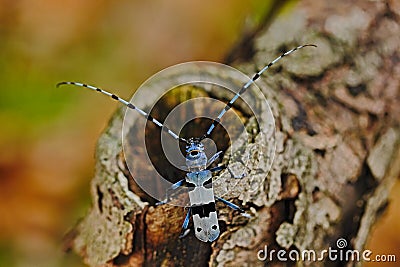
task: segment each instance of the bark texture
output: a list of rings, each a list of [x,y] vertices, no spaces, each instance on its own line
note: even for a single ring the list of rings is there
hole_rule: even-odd
[[[248,165],[248,175],[224,197],[241,205],[254,216],[249,220],[224,207],[217,205],[223,233],[213,244],[199,242],[192,233],[182,239],[178,238],[185,213],[183,208],[166,205],[156,207],[134,184],[127,169],[121,143],[124,108],[118,111],[99,140],[96,155],[96,173],[91,185],[93,207],[71,234],[68,245],[81,255],[89,266],[262,266],[300,265],[329,266],[357,265],[357,262],[311,262],[283,263],[274,258],[272,262],[258,260],[257,253],[267,245],[268,249],[311,250],[321,251],[330,247],[335,248],[338,238],[344,238],[348,243],[346,249],[363,249],[371,229],[388,202],[388,194],[400,171],[400,79],[400,6],[397,1],[366,1],[362,0],[314,1],[308,0],[302,2],[288,14],[282,15],[266,29],[258,32],[252,41],[251,53],[241,53],[248,56],[233,66],[250,75],[282,52],[298,45],[308,43],[316,44],[318,48],[307,48],[283,60],[257,82],[268,100],[275,118],[275,132],[276,152],[271,171],[266,171],[270,158],[265,157],[265,144],[261,144],[256,130],[250,144],[240,149],[252,159]],[[226,98],[211,89],[203,91],[205,95]],[[247,128],[253,127],[251,118],[247,118]],[[140,120],[132,122],[133,128]]]

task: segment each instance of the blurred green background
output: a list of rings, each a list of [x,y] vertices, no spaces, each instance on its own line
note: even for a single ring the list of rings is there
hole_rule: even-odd
[[[66,255],[62,252],[62,237],[87,210],[90,205],[89,184],[94,168],[93,155],[97,138],[118,105],[108,99],[83,89],[70,87],[54,88],[57,82],[68,80],[81,81],[108,89],[127,99],[143,81],[156,72],[168,66],[185,61],[200,60],[221,61],[243,32],[257,24],[270,5],[270,1],[253,0],[249,1],[234,0],[228,1],[216,0],[194,1],[174,0],[136,1],[72,0],[62,1],[40,0],[0,0],[0,153],[0,266],[83,266],[78,257],[70,253]],[[400,229],[398,214],[390,209],[377,232],[380,239],[371,241],[369,247],[376,250],[380,247],[383,254],[400,248],[399,239],[393,238],[393,229]]]

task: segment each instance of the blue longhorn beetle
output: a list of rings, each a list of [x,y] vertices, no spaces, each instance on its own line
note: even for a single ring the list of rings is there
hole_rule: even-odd
[[[265,71],[282,58],[301,48],[316,45],[309,44],[296,47],[282,54],[271,62],[258,72],[246,83],[241,88],[212,122],[208,130],[202,137],[187,139],[180,137],[166,126],[146,112],[127,101],[114,94],[108,92],[97,87],[77,82],[59,82],[57,86],[68,84],[88,88],[109,96],[113,99],[120,102],[129,108],[135,110],[148,120],[152,122],[174,138],[182,142],[186,143],[186,165],[188,172],[185,178],[175,183],[167,190],[166,199],[156,204],[159,205],[168,203],[169,199],[168,192],[175,190],[184,185],[190,186],[189,193],[190,205],[182,226],[182,231],[180,237],[184,237],[189,232],[188,226],[191,213],[196,237],[203,242],[212,242],[217,239],[220,233],[217,214],[215,204],[215,199],[222,202],[234,210],[240,211],[242,216],[250,218],[249,214],[245,213],[243,209],[231,202],[220,197],[214,195],[212,183],[212,173],[224,169],[225,167],[219,166],[209,169],[206,167],[218,158],[222,151],[218,152],[208,160],[201,141],[210,136],[213,130],[219,123],[223,115],[232,107],[234,103]]]

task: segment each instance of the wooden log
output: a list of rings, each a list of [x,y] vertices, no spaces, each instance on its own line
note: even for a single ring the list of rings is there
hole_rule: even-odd
[[[287,14],[281,16],[253,37],[251,48],[232,64],[249,76],[284,50],[306,43],[316,44],[319,48],[304,50],[283,60],[257,82],[270,104],[275,120],[276,153],[271,170],[266,162],[260,163],[260,147],[257,130],[250,146],[242,148],[251,155],[249,173],[237,187],[224,196],[251,211],[253,217],[247,220],[225,207],[217,205],[223,234],[214,243],[202,243],[192,233],[182,239],[178,237],[185,214],[184,208],[166,205],[154,207],[154,199],[148,198],[134,182],[127,168],[121,140],[124,109],[120,109],[113,117],[98,143],[96,155],[96,172],[90,187],[94,203],[87,215],[71,233],[67,246],[74,249],[91,266],[264,266],[267,261],[272,267],[284,264],[274,256],[263,261],[260,257],[264,248],[289,251],[322,250],[337,247],[339,238],[347,242],[345,249],[363,250],[371,229],[388,203],[388,194],[400,172],[400,104],[399,78],[400,74],[400,43],[399,6],[396,1],[367,1],[359,0],[317,1],[305,0]],[[227,98],[223,93],[203,90],[200,95]],[[325,266],[330,259],[316,262],[298,262],[299,265]],[[355,261],[335,261],[341,265],[358,265]],[[234,107],[250,122],[252,117],[245,117],[247,111]],[[174,104],[181,96],[169,98]],[[138,118],[131,126],[141,123]]]

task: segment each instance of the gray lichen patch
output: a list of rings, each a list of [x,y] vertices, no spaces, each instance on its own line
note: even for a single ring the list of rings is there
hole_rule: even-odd
[[[292,43],[300,33],[303,33],[307,27],[307,16],[304,10],[298,9],[293,12],[290,16],[281,16],[262,34],[254,41],[256,51],[263,53],[267,51],[275,51],[281,47],[281,45],[286,44]],[[259,59],[256,61],[260,61]]]
[[[310,35],[303,38],[309,44],[313,44],[317,46],[316,48],[311,47],[304,51],[300,54],[296,55],[285,68],[288,72],[288,73],[300,78],[311,77],[316,77],[321,75],[323,71],[327,69],[331,66],[338,63],[342,60],[343,54],[340,47],[334,47],[325,36]]]
[[[280,225],[280,226],[276,233],[277,237],[276,238],[277,243],[282,247],[287,249],[291,246],[292,246],[298,231],[298,227],[295,225],[285,222]]]
[[[303,228],[313,224],[318,226],[318,223],[310,213],[312,202],[312,193],[316,185],[315,180],[317,172],[317,167],[316,162],[311,151],[299,143],[290,140],[286,142],[285,151],[281,158],[281,160],[276,163],[280,165],[279,169],[283,170],[286,172],[296,175],[300,184],[302,190],[295,202],[296,210],[294,216],[293,223],[285,223],[280,231],[277,232],[276,241],[285,247],[288,247],[295,243],[299,248],[307,247],[313,238],[313,232],[309,232],[309,229]]]
[[[353,7],[344,14],[342,15],[335,14],[328,17],[325,22],[325,30],[335,36],[335,38],[351,46],[355,45],[357,41],[358,32],[365,31],[369,26],[373,18],[365,11],[358,7]]]
[[[377,142],[376,146],[371,150],[367,160],[368,165],[372,173],[377,180],[382,180],[385,175],[387,171],[394,154],[395,150],[398,146],[398,143],[400,138],[399,133],[392,128],[390,128],[381,137]]]
[[[359,175],[361,170],[361,164],[362,164],[361,160],[346,143],[340,142],[338,146],[333,150],[332,155],[332,163],[329,167],[330,173],[330,177],[339,183],[344,184],[347,182],[355,182]]]

